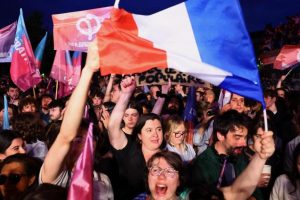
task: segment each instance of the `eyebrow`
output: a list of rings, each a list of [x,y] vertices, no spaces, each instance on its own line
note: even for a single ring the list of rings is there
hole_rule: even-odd
[[[233,134],[233,136],[238,137],[246,137],[248,135],[235,134]]]

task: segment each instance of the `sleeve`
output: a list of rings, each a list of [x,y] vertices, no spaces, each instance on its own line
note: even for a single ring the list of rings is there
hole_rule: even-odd
[[[282,178],[282,176],[279,176],[276,180],[273,186],[272,190],[270,194],[270,199],[268,200],[276,200],[283,199],[282,194],[281,196],[282,192],[282,188],[283,184],[281,180]]]

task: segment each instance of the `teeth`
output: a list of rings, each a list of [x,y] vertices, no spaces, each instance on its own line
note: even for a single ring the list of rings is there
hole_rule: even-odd
[[[159,184],[158,186],[157,184],[157,187],[161,187],[162,188],[167,187],[167,186],[163,184]]]

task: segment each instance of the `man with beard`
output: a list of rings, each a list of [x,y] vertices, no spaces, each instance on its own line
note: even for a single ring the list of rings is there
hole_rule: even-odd
[[[208,147],[205,151],[196,158],[191,167],[190,183],[194,186],[202,184],[213,186],[218,188],[227,186],[232,184],[235,178],[246,168],[247,164],[241,156],[239,156],[246,145],[248,130],[248,123],[250,119],[245,115],[237,112],[236,110],[230,110],[216,117],[213,126],[213,137],[214,141],[212,146]]]

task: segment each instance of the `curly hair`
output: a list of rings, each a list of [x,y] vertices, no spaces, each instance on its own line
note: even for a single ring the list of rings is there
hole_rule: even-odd
[[[36,140],[45,141],[45,126],[42,120],[34,113],[21,113],[12,118],[12,126],[13,130],[18,131],[23,137],[26,142],[30,144],[34,143],[38,141]]]

